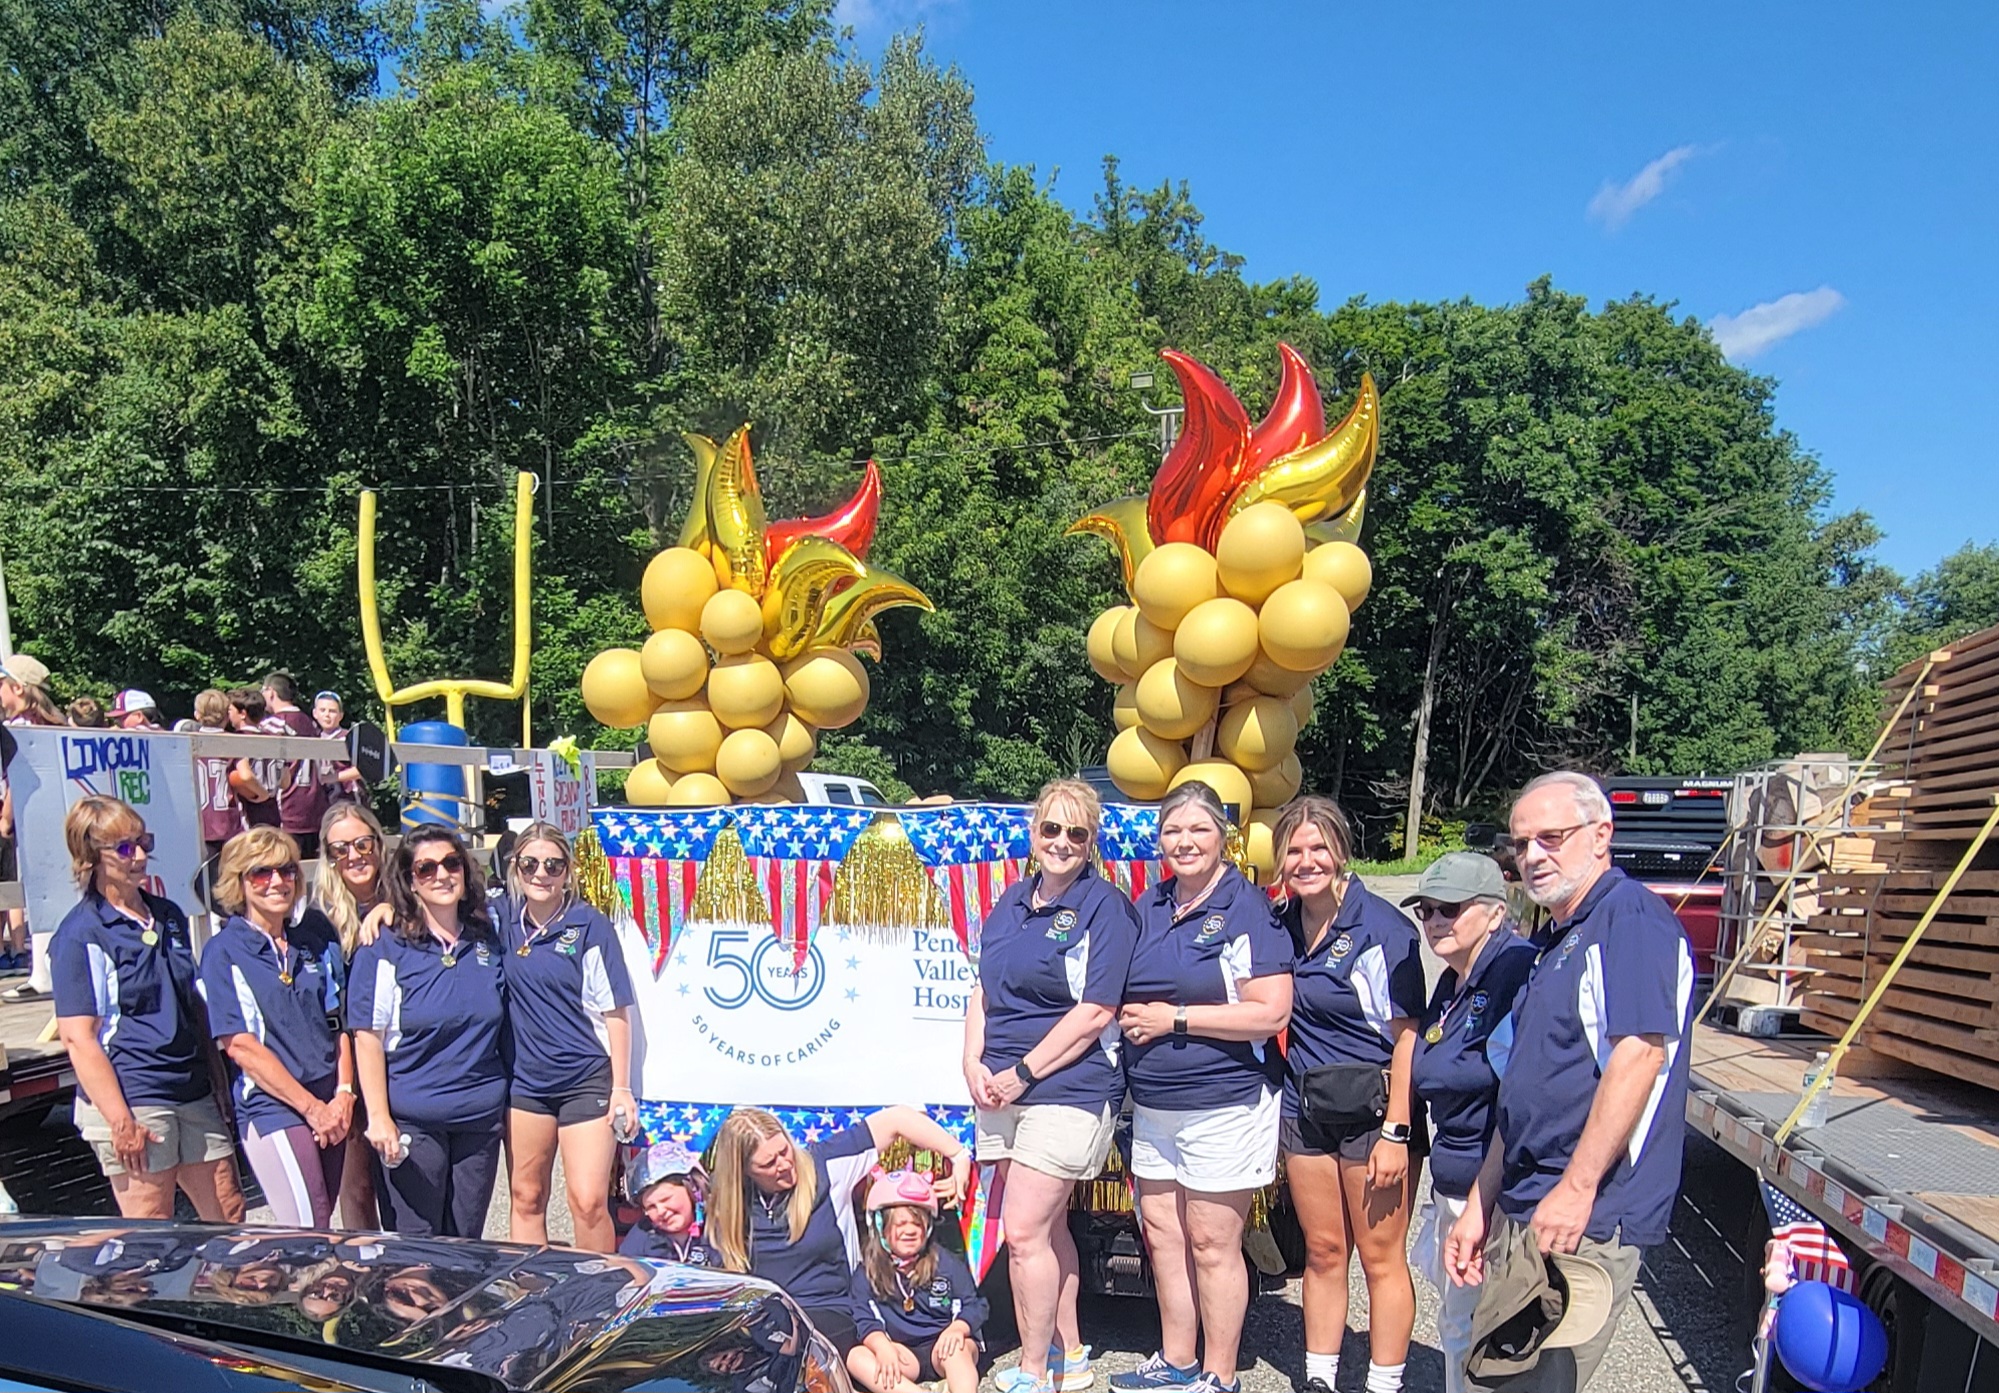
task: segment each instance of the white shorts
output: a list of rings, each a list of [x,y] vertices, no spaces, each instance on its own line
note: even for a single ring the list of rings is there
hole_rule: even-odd
[[[1103,1171],[1114,1136],[1114,1115],[1108,1102],[1094,1113],[1081,1107],[1058,1104],[1013,1105],[976,1111],[976,1158],[980,1163],[1011,1160],[1052,1177],[1075,1181],[1092,1180]]]
[[[1258,1103],[1197,1110],[1168,1110],[1134,1107],[1131,1170],[1139,1179],[1176,1182],[1187,1189],[1210,1194],[1256,1189],[1274,1182],[1281,1115],[1280,1094],[1267,1088]]]

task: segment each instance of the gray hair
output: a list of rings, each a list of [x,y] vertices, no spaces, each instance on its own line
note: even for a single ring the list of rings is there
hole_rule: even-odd
[[[1163,828],[1171,814],[1191,806],[1199,809],[1210,817],[1225,836],[1231,825],[1226,809],[1216,790],[1204,781],[1192,779],[1170,790],[1158,806],[1158,825]]]
[[[1609,800],[1596,780],[1580,772],[1561,770],[1539,776],[1526,785],[1515,803],[1545,788],[1563,788],[1570,793],[1578,815],[1588,824],[1612,822],[1612,810]]]

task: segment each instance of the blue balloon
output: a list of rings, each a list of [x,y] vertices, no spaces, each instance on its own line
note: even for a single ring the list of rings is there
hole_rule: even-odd
[[[1822,1282],[1812,1281],[1796,1283],[1780,1300],[1773,1339],[1781,1362],[1796,1380],[1815,1393],[1850,1393],[1872,1383],[1884,1366],[1888,1352],[1886,1332],[1877,1316],[1858,1297]]]

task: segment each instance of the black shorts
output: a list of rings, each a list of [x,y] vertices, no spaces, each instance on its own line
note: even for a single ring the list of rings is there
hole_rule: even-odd
[[[0,881],[12,881],[18,879],[18,861],[15,843],[11,837],[0,837]]]
[[[556,1118],[559,1128],[604,1119],[609,1114],[612,1073],[610,1064],[608,1060],[577,1086],[555,1094],[537,1095],[526,1092],[516,1085],[509,1097],[509,1107],[522,1111]]]
[[[1363,1164],[1368,1160],[1374,1145],[1380,1138],[1379,1126],[1349,1133],[1332,1133],[1301,1117],[1285,1116],[1280,1123],[1280,1153],[1287,1155],[1318,1157],[1335,1155],[1344,1161]],[[1409,1150],[1412,1163],[1427,1153],[1427,1125],[1419,1107],[1417,1117],[1412,1123]]]
[[[843,1359],[850,1351],[861,1343],[851,1312],[845,1308],[821,1308],[804,1308],[804,1313],[814,1328],[832,1344]]]

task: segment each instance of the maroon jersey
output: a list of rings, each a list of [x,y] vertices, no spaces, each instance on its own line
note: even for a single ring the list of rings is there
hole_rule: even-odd
[[[253,776],[270,797],[260,802],[245,798],[240,800],[245,826],[280,826],[280,802],[278,797],[284,761],[274,758],[252,758],[248,762]],[[245,734],[289,734],[289,730],[276,716],[268,716],[255,727],[247,727],[237,733]]]
[[[278,761],[279,779],[277,790],[282,830],[295,835],[317,835],[327,803],[326,792],[322,784],[317,761],[309,760]],[[265,724],[281,727],[281,733],[317,740],[321,735],[318,725],[306,711],[295,710],[271,713]]]
[[[214,843],[226,840],[243,829],[243,817],[239,799],[229,783],[229,774],[236,760],[228,757],[206,756],[194,760],[200,809],[201,834],[205,842]]]

